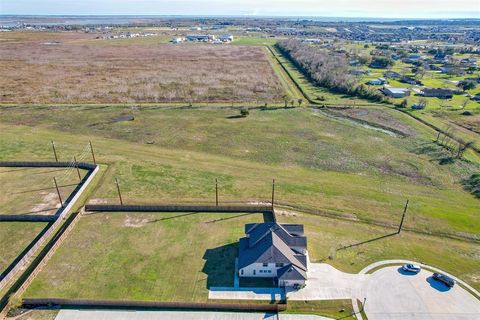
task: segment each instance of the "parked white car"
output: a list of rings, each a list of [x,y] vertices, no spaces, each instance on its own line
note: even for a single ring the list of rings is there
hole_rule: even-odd
[[[402,270],[407,272],[418,273],[421,271],[421,267],[417,265],[411,264],[406,264],[402,266]]]

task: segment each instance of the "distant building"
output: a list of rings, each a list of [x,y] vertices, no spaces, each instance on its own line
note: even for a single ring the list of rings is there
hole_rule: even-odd
[[[172,39],[172,43],[177,44],[185,41],[185,38],[183,37],[176,37]]]
[[[411,77],[407,76],[403,76],[402,78],[401,76],[400,82],[401,82],[413,85],[419,85],[423,84],[419,81]]]
[[[391,71],[386,71],[384,74],[385,78],[398,79],[399,79],[403,76],[397,72]]]
[[[188,41],[207,42],[211,40],[215,40],[215,36],[214,35],[202,34],[189,34],[191,35],[187,35],[186,38]]]
[[[233,35],[225,34],[227,35],[221,35],[217,38],[221,41],[224,42],[230,42],[234,40],[234,39]]]
[[[304,285],[307,278],[307,258],[306,253],[307,240],[304,234],[303,225],[295,224],[281,224],[269,222],[268,223],[248,224],[245,225],[245,231],[246,237],[240,239],[238,263],[238,269],[239,277],[264,278],[271,278],[276,282],[279,287],[296,287]]]
[[[453,90],[448,88],[423,88],[421,93],[426,97],[434,97],[442,99],[451,99],[453,96]]]
[[[410,92],[408,88],[393,87],[385,86],[382,88],[382,92],[387,96],[394,98],[402,98],[410,95]]]
[[[373,79],[368,81],[368,84],[371,85],[383,85],[387,82],[385,78],[379,78],[377,79]]]
[[[350,73],[354,75],[365,75],[370,73],[371,72],[367,69],[353,69],[355,70],[351,70]]]

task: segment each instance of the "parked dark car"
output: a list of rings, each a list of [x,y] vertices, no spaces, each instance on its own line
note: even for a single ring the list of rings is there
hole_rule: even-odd
[[[438,273],[434,273],[432,278],[438,281],[442,282],[449,287],[453,287],[455,285],[455,281],[451,278],[445,275]]]

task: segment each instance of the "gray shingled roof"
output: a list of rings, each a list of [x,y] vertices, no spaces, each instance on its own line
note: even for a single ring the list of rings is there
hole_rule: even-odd
[[[286,265],[294,265],[301,269],[306,270],[306,258],[302,258],[301,255],[296,254],[280,236],[285,231],[288,235],[287,239],[294,238],[286,232],[283,228],[279,229],[277,228],[278,224],[266,223],[263,227],[261,223],[255,226],[252,224],[246,225],[246,229],[249,233],[250,237],[240,239],[239,254],[239,269],[254,263],[282,263]],[[284,230],[279,232],[278,230]]]
[[[251,224],[245,225],[245,232],[248,236],[250,240],[250,247],[254,247],[261,239],[271,232],[273,232],[283,240],[288,246],[293,247],[297,247],[306,248],[307,244],[306,237],[302,236],[293,236],[287,231],[283,225],[272,222],[267,223]],[[294,229],[303,233],[303,226],[297,227],[300,225],[287,225],[286,224],[287,228]]]
[[[277,276],[279,280],[297,280],[301,279],[306,280],[307,276],[306,271],[296,267],[295,265],[289,265],[282,268],[280,268],[277,272]]]

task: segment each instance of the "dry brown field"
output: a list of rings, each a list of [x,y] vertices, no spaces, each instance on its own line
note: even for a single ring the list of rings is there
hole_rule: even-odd
[[[261,47],[244,46],[197,44],[186,44],[176,45],[150,41],[143,45],[125,38],[123,45],[105,40],[95,40],[96,34],[73,32],[46,33],[41,32],[6,32],[0,34],[0,68],[2,72],[0,79],[0,103],[102,103],[209,102],[255,102],[262,103],[282,100],[283,89]]]

